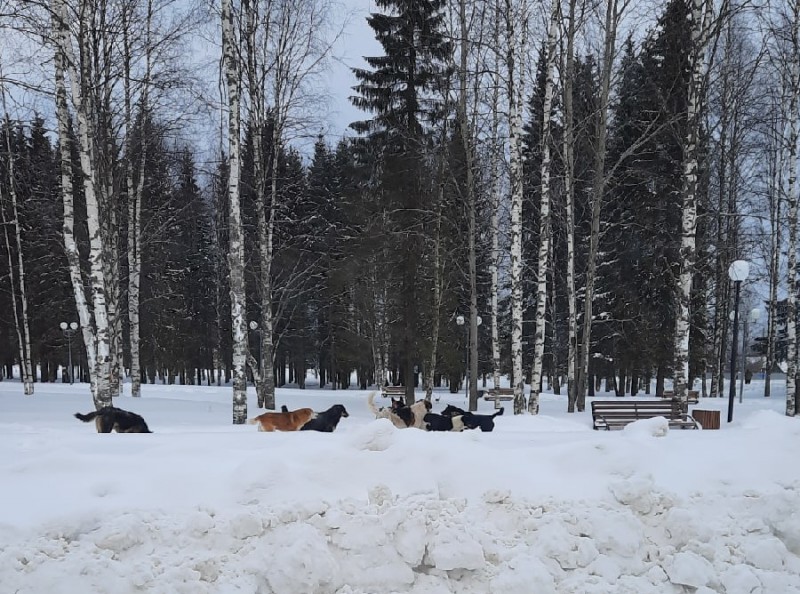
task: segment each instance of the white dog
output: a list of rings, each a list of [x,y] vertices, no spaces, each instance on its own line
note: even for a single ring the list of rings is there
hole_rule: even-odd
[[[373,392],[369,394],[367,401],[370,411],[374,414],[376,418],[388,418],[396,428],[402,428],[413,427],[421,429],[425,429],[424,415],[433,407],[430,402],[426,400],[419,400],[409,407],[405,405],[401,399],[396,400],[392,398],[390,407],[376,407],[374,400],[377,392]]]

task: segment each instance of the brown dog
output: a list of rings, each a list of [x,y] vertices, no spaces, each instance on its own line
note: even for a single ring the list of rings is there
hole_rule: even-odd
[[[293,411],[283,412],[267,412],[248,420],[248,424],[259,424],[258,430],[270,432],[275,431],[296,431],[317,415],[311,408],[302,408]]]

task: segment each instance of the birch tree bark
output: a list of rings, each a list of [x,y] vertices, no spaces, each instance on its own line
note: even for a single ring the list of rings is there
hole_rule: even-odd
[[[523,89],[522,78],[523,66],[522,62],[524,33],[518,29],[525,26],[524,21],[514,9],[515,3],[510,0],[505,0],[504,14],[506,33],[506,52],[505,57],[507,98],[509,106],[509,143],[511,202],[511,240],[510,259],[511,303],[511,350],[512,372],[511,384],[514,390],[514,414],[521,414],[525,408],[524,381],[522,357],[522,328],[523,306],[522,283],[522,217],[523,197],[522,136],[523,132],[522,117],[522,103]],[[523,6],[524,13],[527,18],[527,7]]]
[[[141,209],[147,161],[148,145],[146,135],[142,133],[138,167],[138,171],[133,160],[132,143],[132,132],[134,121],[132,106],[132,50],[130,36],[131,22],[125,22],[123,28],[123,38],[125,67],[124,88],[125,119],[127,131],[125,138],[125,160],[128,219],[127,223],[128,279],[128,307],[131,389],[131,396],[139,397],[141,393],[140,334],[140,288],[142,259],[141,248]],[[145,115],[149,109],[149,87],[150,83],[152,46],[150,37],[153,8],[152,1],[148,0],[145,30],[145,70],[141,86],[139,105],[140,112]],[[127,19],[128,11],[123,12]]]
[[[491,113],[490,152],[489,159],[491,210],[490,224],[491,242],[490,276],[491,322],[491,339],[493,388],[500,388],[500,349],[498,316],[499,312],[498,294],[499,290],[500,238],[499,220],[501,199],[500,192],[500,164],[501,146],[499,136],[499,129],[500,89],[501,83],[499,74],[501,66],[498,53],[494,51],[492,69],[492,90],[490,108]],[[495,2],[495,15],[493,33],[493,42],[496,48],[500,48],[500,39],[501,29],[499,4]]]
[[[229,203],[229,244],[228,261],[230,272],[230,299],[231,297],[233,392],[233,424],[245,424],[247,417],[247,402],[245,369],[247,352],[246,305],[244,274],[244,246],[240,202],[240,95],[239,62],[237,52],[239,46],[234,28],[234,12],[231,0],[222,0],[221,13],[223,63],[227,88],[229,171],[227,190]]]
[[[528,407],[529,414],[539,414],[539,396],[541,389],[542,363],[546,329],[547,279],[549,265],[550,241],[550,165],[551,159],[550,148],[552,140],[551,122],[555,82],[556,46],[560,8],[559,0],[554,0],[551,7],[550,22],[547,43],[546,83],[544,96],[541,145],[542,160],[541,165],[540,228],[540,240],[538,258],[537,285],[533,358],[531,378],[531,386]]]
[[[575,285],[575,224],[574,201],[574,130],[573,95],[575,20],[576,0],[569,0],[569,10],[566,34],[565,64],[563,85],[564,109],[563,153],[564,169],[565,215],[567,234],[567,268],[566,275],[568,310],[568,347],[567,372],[568,412],[574,412],[577,399],[577,386],[575,379],[577,359],[576,355],[577,339],[577,319]]]
[[[64,90],[64,100],[59,107],[59,129],[62,148],[62,167],[69,176],[71,159],[64,161],[63,146],[69,146],[68,124],[69,113],[66,101],[65,80],[69,80],[71,100],[78,126],[78,146],[86,206],[90,253],[89,257],[90,265],[88,284],[92,299],[76,295],[84,290],[80,277],[79,260],[77,273],[71,272],[89,362],[93,397],[96,408],[111,406],[111,341],[106,299],[107,294],[105,257],[108,250],[104,247],[99,195],[101,187],[97,157],[105,148],[98,141],[96,121],[99,106],[93,96],[99,74],[94,66],[101,61],[87,33],[91,30],[90,19],[95,16],[91,7],[81,5],[76,12],[82,18],[75,24],[77,32],[77,54],[70,35],[70,13],[64,0],[53,0],[52,18],[54,19],[57,56],[57,93],[59,84]],[[65,244],[67,241],[67,202],[73,199],[65,196]],[[92,303],[91,319],[88,315],[88,308],[83,312],[80,302]],[[68,255],[72,246],[67,245]],[[62,169],[62,182],[65,173]]]
[[[786,416],[796,416],[797,412],[796,384],[797,366],[796,294],[797,278],[797,255],[798,207],[797,186],[798,101],[800,92],[800,0],[796,0],[792,7],[791,45],[792,49],[791,61],[789,99],[788,170],[787,197],[788,234],[787,283],[787,347],[786,394]]]
[[[682,232],[679,262],[680,260],[680,273],[678,283],[678,309],[676,317],[674,352],[674,384],[675,397],[685,401],[687,396],[689,371],[689,346],[690,302],[696,255],[697,202],[699,158],[698,147],[705,75],[705,48],[708,38],[713,6],[709,0],[692,0],[691,16],[692,42],[690,65],[690,75],[687,92],[687,134],[684,152],[683,177]]]
[[[768,199],[770,238],[769,257],[769,291],[765,372],[764,397],[771,397],[771,380],[772,370],[775,364],[775,343],[777,331],[777,320],[776,312],[779,277],[780,250],[782,231],[781,226],[782,198],[782,184],[784,168],[783,153],[785,149],[786,141],[783,110],[784,106],[784,97],[776,108],[777,114],[776,121],[771,132],[776,138],[770,145],[770,166],[772,170]]]
[[[459,0],[458,9],[458,18],[460,33],[458,79],[458,98],[456,102],[457,124],[460,137],[465,156],[465,183],[467,210],[467,223],[469,301],[469,411],[477,411],[478,353],[477,293],[476,214],[476,205],[474,136],[468,111],[468,59],[470,50],[469,39],[469,24],[467,19],[466,0]]]

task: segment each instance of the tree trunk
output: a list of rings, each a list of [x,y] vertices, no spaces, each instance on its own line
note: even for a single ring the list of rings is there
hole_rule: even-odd
[[[680,272],[678,283],[678,309],[676,317],[674,351],[674,379],[673,386],[675,397],[685,401],[687,397],[689,369],[690,306],[693,277],[695,273],[699,155],[698,145],[701,128],[701,118],[705,72],[705,48],[711,19],[712,3],[708,0],[693,0],[691,14],[692,38],[690,78],[688,82],[687,115],[687,134],[684,152],[683,175],[682,234],[679,260]]]
[[[64,88],[64,98],[59,109],[59,130],[64,132],[64,136],[60,136],[62,145],[69,147],[69,136],[68,132],[69,112],[66,104],[65,73],[69,76],[72,101],[78,126],[78,145],[87,215],[87,223],[90,247],[90,269],[88,283],[91,292],[92,318],[88,317],[88,308],[82,312],[81,302],[90,299],[78,299],[77,292],[83,292],[83,283],[80,277],[80,266],[75,245],[75,270],[71,273],[90,367],[90,377],[94,402],[98,409],[112,405],[110,387],[111,341],[106,299],[107,292],[104,259],[106,252],[102,238],[100,203],[98,198],[97,133],[92,124],[98,108],[92,97],[97,74],[91,71],[93,51],[85,27],[81,26],[78,41],[81,55],[88,57],[78,61],[75,57],[69,36],[69,19],[65,3],[61,0],[55,0],[53,17],[56,21],[58,48],[61,74],[56,76],[57,84]],[[62,179],[71,174],[71,158],[64,160],[62,149]],[[71,196],[66,198],[66,190],[62,187],[65,198],[65,242],[67,242],[67,199],[72,216]]]
[[[796,382],[797,366],[796,298],[797,266],[797,253],[798,209],[797,186],[798,99],[800,93],[800,0],[793,5],[792,26],[792,45],[789,114],[788,164],[787,205],[788,226],[787,291],[787,358],[786,381],[786,416],[793,416],[797,414]]]
[[[531,389],[528,404],[528,413],[539,414],[539,399],[546,326],[547,280],[549,264],[550,226],[550,162],[551,129],[552,107],[555,83],[556,47],[558,24],[559,4],[557,0],[552,1],[547,47],[546,81],[543,108],[543,120],[541,144],[542,163],[541,168],[540,227],[540,241],[538,259],[537,288],[533,361],[531,375]]]
[[[247,345],[246,306],[244,272],[244,250],[243,233],[240,204],[240,121],[239,68],[236,38],[234,28],[232,0],[222,0],[221,11],[224,68],[227,86],[229,115],[228,128],[229,163],[228,191],[229,207],[229,252],[231,313],[232,325],[233,406],[232,415],[234,424],[244,424],[247,418],[246,367]]]
[[[597,271],[597,261],[599,250],[601,211],[607,178],[606,173],[607,123],[611,77],[615,53],[617,27],[620,16],[617,11],[617,0],[607,0],[603,56],[600,85],[599,110],[596,122],[596,132],[591,195],[592,206],[591,227],[585,282],[582,333],[577,355],[578,359],[576,374],[576,406],[578,411],[584,411],[591,352],[591,334],[593,318],[593,303]]]
[[[124,27],[125,91],[125,114],[127,131],[125,141],[126,161],[126,184],[128,203],[128,236],[128,311],[131,385],[131,397],[141,396],[140,323],[140,288],[142,259],[141,254],[141,207],[146,169],[148,144],[146,134],[141,134],[141,144],[137,175],[135,177],[131,143],[134,118],[132,108],[131,73],[131,43],[129,37],[130,22]],[[152,17],[152,1],[148,1],[145,40],[145,70],[140,99],[140,111],[144,116],[149,108],[148,96],[151,67],[151,49],[150,37]]]
[[[569,0],[569,22],[567,26],[566,63],[563,85],[564,115],[563,147],[565,207],[567,254],[567,269],[566,273],[568,312],[568,342],[567,375],[568,412],[575,412],[577,397],[576,371],[577,321],[575,286],[575,224],[574,201],[574,128],[573,97],[575,17],[576,0]]]
[[[522,156],[523,152],[522,135],[523,131],[522,118],[522,83],[518,84],[522,79],[523,65],[516,62],[524,53],[517,28],[520,24],[513,10],[515,4],[510,0],[505,0],[505,13],[507,40],[506,62],[507,76],[506,82],[509,106],[509,137],[511,200],[511,249],[510,253],[511,269],[511,345],[512,375],[511,384],[514,389],[514,414],[521,414],[525,408],[524,383],[522,360],[522,328],[523,306],[522,283],[522,239],[523,173]]]

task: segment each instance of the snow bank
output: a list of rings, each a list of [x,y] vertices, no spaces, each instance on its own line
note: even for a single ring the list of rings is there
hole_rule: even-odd
[[[779,495],[752,495],[719,502],[701,496],[685,500],[650,489],[644,481],[630,486],[623,481],[615,485],[609,503],[553,500],[530,501],[490,492],[479,502],[425,495],[394,496],[385,485],[376,485],[365,500],[351,499],[307,505],[265,506],[255,502],[238,509],[191,509],[176,513],[134,511],[110,516],[94,515],[52,525],[39,536],[7,541],[0,550],[0,574],[4,591],[21,594],[63,590],[66,577],[70,592],[124,594],[137,592],[202,594],[237,592],[332,594],[373,594],[377,592],[502,592],[506,594],[620,592],[643,594],[684,593],[684,586],[715,592],[800,592],[800,559],[793,550],[800,539],[797,523],[786,523],[800,508],[800,491]]]

